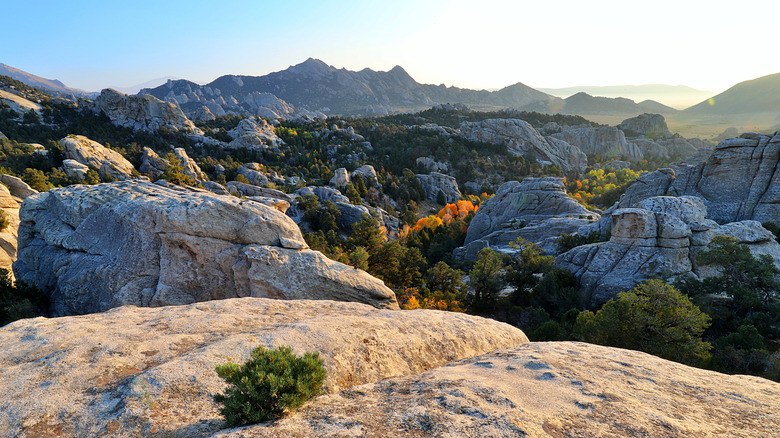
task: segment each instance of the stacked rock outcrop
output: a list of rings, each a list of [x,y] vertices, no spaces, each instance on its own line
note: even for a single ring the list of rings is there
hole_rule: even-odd
[[[577,279],[588,303],[600,304],[615,296],[618,292],[632,289],[635,285],[650,278],[660,278],[669,282],[680,277],[705,275],[696,264],[696,255],[707,246],[715,235],[735,236],[739,243],[747,244],[755,254],[769,254],[780,267],[780,246],[770,232],[754,221],[737,222],[722,226],[707,218],[707,209],[701,199],[689,196],[676,197],[658,196],[639,201],[634,208],[620,208],[611,212],[611,236],[608,242],[580,246],[556,257],[556,265],[572,272]]]
[[[178,105],[160,100],[153,96],[147,94],[127,95],[112,89],[104,89],[89,107],[96,113],[104,112],[115,125],[131,128],[138,131],[154,132],[161,128],[167,129],[188,134],[203,134],[182,112]]]

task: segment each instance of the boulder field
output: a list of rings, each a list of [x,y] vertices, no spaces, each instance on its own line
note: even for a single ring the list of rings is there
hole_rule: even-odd
[[[288,217],[276,209],[259,202],[214,194],[205,190],[131,180],[90,186],[77,185],[33,195],[23,203],[20,214],[18,261],[13,265],[17,278],[39,287],[51,297],[51,314],[55,316],[99,312],[122,305],[155,306],[189,304],[194,302],[247,296],[286,299],[327,299],[362,302],[384,308],[397,308],[396,295],[379,280],[364,272],[331,260],[319,252],[309,250],[297,225]]]

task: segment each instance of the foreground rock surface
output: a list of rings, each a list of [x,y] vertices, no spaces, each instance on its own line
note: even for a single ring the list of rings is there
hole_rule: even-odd
[[[414,376],[389,379],[318,398],[293,415],[276,423],[214,434],[218,438],[291,437],[315,436],[320,437],[574,437],[774,437],[780,429],[780,384],[752,376],[731,376],[690,367],[638,352],[574,342],[534,342],[458,362]]]
[[[414,375],[456,360],[518,345],[528,340],[520,330],[503,323],[464,314],[426,310],[404,311],[379,310],[363,304],[328,301],[286,301],[252,298],[243,298],[160,308],[123,307],[101,314],[51,319],[40,318],[21,320],[0,329],[0,390],[4,395],[0,400],[0,436],[147,437],[166,430],[183,437],[205,437],[225,427],[212,396],[224,390],[224,384],[214,371],[214,365],[229,361],[244,362],[257,344],[272,348],[289,344],[298,355],[306,351],[319,351],[328,373],[324,388],[330,393],[389,377]]]
[[[394,293],[379,280],[364,272],[333,261],[316,251],[309,250],[295,222],[277,210],[260,203],[216,194],[203,190],[158,185],[146,182],[127,181],[91,186],[75,186],[52,190],[31,197],[22,205],[18,260],[13,267],[17,277],[44,290],[51,298],[53,316],[104,311],[122,305],[157,306],[187,304],[200,301],[248,296],[287,299],[329,299],[364,302],[379,307],[398,308]]]

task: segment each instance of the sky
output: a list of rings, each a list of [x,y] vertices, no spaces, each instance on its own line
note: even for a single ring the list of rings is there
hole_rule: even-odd
[[[1,0],[0,10],[4,18],[0,27],[0,62],[49,79],[58,79],[71,87],[94,91],[109,87],[127,87],[157,78],[171,76],[206,83],[226,74],[261,75],[284,69],[312,56],[338,68],[387,70],[399,64],[418,82],[478,89],[497,89],[519,82],[538,88],[554,88],[581,85],[680,84],[718,93],[741,81],[780,72],[780,59],[777,55],[779,1],[655,0],[651,2],[523,0],[507,1],[412,0],[372,1],[271,1],[71,0],[67,1]]]

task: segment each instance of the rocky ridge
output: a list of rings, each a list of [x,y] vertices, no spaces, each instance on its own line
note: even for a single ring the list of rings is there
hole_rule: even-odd
[[[533,154],[541,164],[555,164],[565,173],[572,172],[583,173],[587,165],[587,156],[580,149],[554,137],[545,138],[527,122],[517,119],[490,119],[477,122],[465,122],[460,125],[459,134],[468,140],[500,144],[505,144],[510,154],[521,155]]]
[[[386,114],[400,110],[425,109],[437,104],[452,102],[461,102],[471,105],[490,107],[518,108],[535,103],[562,100],[518,83],[494,92],[471,90],[453,87],[419,84],[401,67],[397,66],[386,72],[367,69],[352,71],[336,68],[316,59],[311,58],[299,64],[264,76],[247,76],[229,75],[223,76],[203,86],[184,80],[171,81],[159,87],[141,90],[141,93],[153,95],[160,99],[175,102],[195,118],[202,114],[208,117],[208,113],[219,115],[223,112],[258,116],[258,109],[267,107],[263,105],[254,106],[258,97],[270,94],[269,100],[282,100],[306,116],[333,115],[371,115]],[[201,111],[205,105],[210,112]]]
[[[296,224],[282,213],[260,203],[214,194],[204,190],[134,181],[127,181],[89,186],[73,186],[30,196],[22,206],[18,257],[13,269],[18,278],[37,286],[51,297],[53,315],[78,314],[103,311],[123,305],[157,306],[187,304],[200,301],[248,296],[287,299],[330,299],[365,302],[380,307],[397,308],[395,296],[382,282],[364,272],[330,260],[318,252],[309,250]]]

